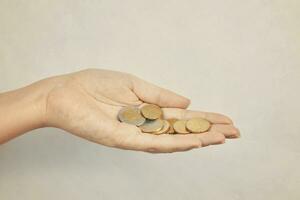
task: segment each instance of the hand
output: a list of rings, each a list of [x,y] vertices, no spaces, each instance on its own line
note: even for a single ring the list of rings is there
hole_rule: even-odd
[[[162,152],[168,152],[183,151],[195,148],[216,144],[224,143],[225,137],[234,138],[239,136],[239,131],[232,125],[232,121],[227,117],[220,114],[185,110],[191,102],[186,98],[172,92],[154,85],[129,74],[111,71],[94,69],[91,69],[53,78],[55,85],[49,92],[47,96],[44,123],[45,126],[50,126],[63,129],[78,136],[103,145],[112,147],[157,153]],[[123,106],[134,105],[139,105],[144,102],[156,104],[162,107],[165,118],[179,118],[202,117],[213,123],[212,127],[209,132],[198,134],[176,135],[152,135],[147,133],[143,133],[135,126],[118,122],[117,117],[118,112]]]

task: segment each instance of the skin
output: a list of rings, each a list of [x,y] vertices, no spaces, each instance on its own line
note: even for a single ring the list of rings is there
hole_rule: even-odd
[[[42,80],[20,89],[0,94],[0,144],[6,142],[15,137],[34,129],[46,127],[54,127],[62,129],[75,135],[93,142],[108,146],[122,149],[142,151],[154,153],[167,153],[180,151],[184,151],[205,146],[224,143],[226,138],[238,138],[240,134],[237,128],[235,128],[231,119],[221,114],[187,110],[190,100],[171,91],[159,87],[130,74],[113,71],[94,69],[88,69],[78,72],[49,78]],[[135,126],[119,122],[117,118],[118,111],[124,106],[133,105],[140,105],[144,103],[149,103],[156,104],[163,108],[164,118],[182,118],[201,117],[209,120],[212,124],[211,129],[207,132],[199,134],[175,135],[154,135],[143,133]]]

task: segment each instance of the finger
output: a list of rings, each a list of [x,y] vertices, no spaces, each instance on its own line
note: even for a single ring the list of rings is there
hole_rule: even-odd
[[[209,131],[209,132],[194,134],[192,135],[195,135],[201,140],[202,146],[203,147],[211,145],[221,144],[225,143],[225,137],[222,133],[214,131]]]
[[[240,137],[240,133],[239,130],[232,125],[216,124],[212,125],[212,126],[210,130],[212,131],[216,131],[222,133],[227,138],[236,138]]]
[[[133,89],[137,96],[144,102],[156,104],[162,107],[168,107],[183,108],[187,108],[190,103],[190,100],[169,90],[162,88],[136,77],[134,77],[133,80]]]
[[[225,143],[225,137],[222,133],[209,131],[205,133],[197,134],[179,135],[181,134],[175,135],[165,135],[167,134],[159,135],[154,135],[143,133],[139,135],[140,137],[140,141],[143,146],[140,150],[153,153],[166,153],[184,151],[190,150],[194,148],[206,147],[207,146],[212,145],[221,144]]]
[[[190,150],[194,148],[198,148],[202,146],[201,140],[198,138],[194,136],[180,135],[169,135],[165,134],[161,135],[153,135],[145,133],[143,133],[139,135],[139,143],[143,145],[142,150],[147,152],[154,153],[167,153],[185,151]]]
[[[201,147],[202,145],[201,141],[195,134],[191,135],[169,135],[165,134],[159,135],[154,135],[146,133],[142,133],[139,128],[127,124],[121,123],[120,128],[121,126],[122,130],[115,130],[119,132],[118,135],[123,135],[122,137],[123,139],[118,142],[117,147],[124,149],[143,151],[147,152],[156,153],[168,153],[180,151],[186,151],[195,148]]]
[[[224,115],[216,113],[204,112],[198,111],[194,111],[182,109],[174,108],[163,108],[164,117],[167,118],[176,118],[181,119],[199,117],[204,118],[212,123],[223,124],[233,124],[232,120],[228,117]]]

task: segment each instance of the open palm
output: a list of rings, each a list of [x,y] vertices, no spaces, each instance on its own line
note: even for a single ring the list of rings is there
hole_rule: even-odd
[[[63,129],[76,135],[97,143],[112,147],[158,153],[161,152],[168,152],[183,151],[195,148],[216,144],[224,143],[225,138],[235,138],[239,136],[239,132],[233,125],[231,120],[227,117],[220,114],[186,110],[190,102],[187,98],[183,97],[172,92],[154,85],[132,75],[119,72],[95,69],[89,69],[83,71],[61,76],[55,78],[60,80],[49,93],[46,104],[46,125]],[[145,103],[152,103],[162,106],[165,118],[181,118],[202,117],[208,119],[212,124],[211,129],[207,132],[199,134],[175,135],[154,135],[143,133],[135,126],[119,122],[117,118],[118,111],[124,106],[133,105],[137,106]]]

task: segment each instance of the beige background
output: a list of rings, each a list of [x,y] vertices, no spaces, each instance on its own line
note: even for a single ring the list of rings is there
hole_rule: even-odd
[[[191,108],[224,113],[232,117],[242,133],[241,140],[227,141],[225,145],[205,148],[184,153],[157,155],[113,149],[93,144],[56,129],[51,128],[33,131],[0,147],[0,200],[71,199],[126,199],[130,200],[167,199],[177,200],[202,199],[244,200],[283,199],[295,200],[300,198],[300,117],[299,95],[300,75],[300,0],[253,0],[249,1],[231,0],[227,1],[205,0],[171,1],[121,0],[92,1],[0,0],[0,91],[10,90],[48,76],[82,69],[88,66],[126,71],[190,97],[192,101]]]

